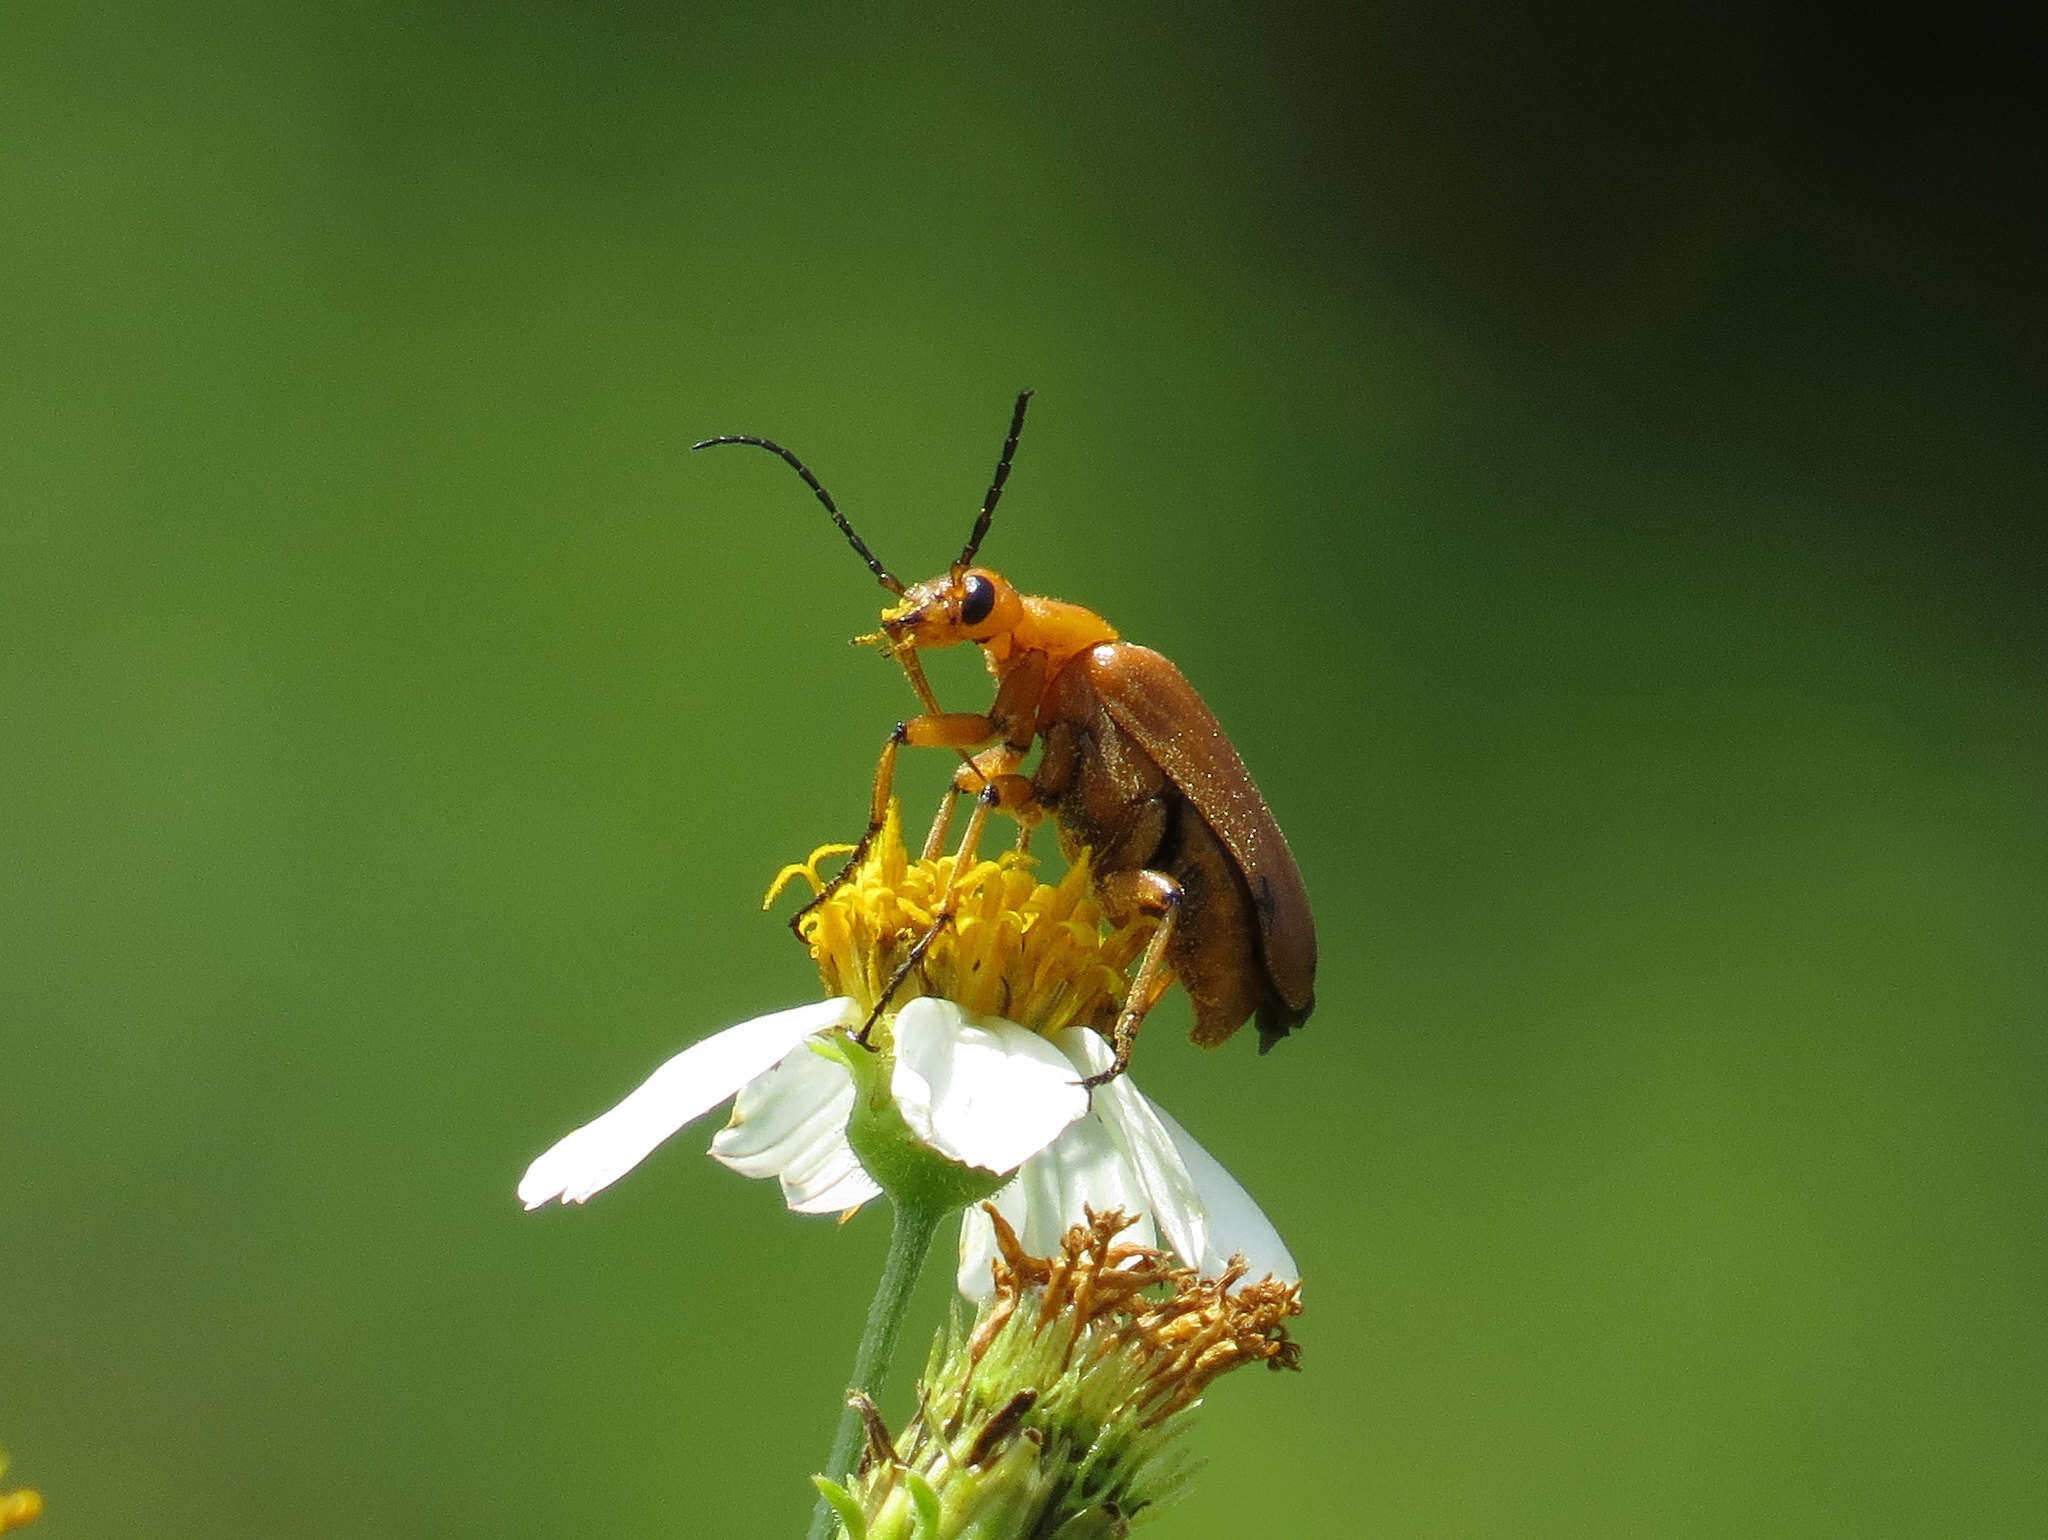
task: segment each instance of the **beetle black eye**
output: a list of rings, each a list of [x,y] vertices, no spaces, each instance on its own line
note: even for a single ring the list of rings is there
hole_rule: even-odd
[[[978,625],[987,619],[992,611],[996,597],[996,588],[986,577],[971,573],[964,578],[962,585],[963,596],[960,609],[960,622],[969,626]]]

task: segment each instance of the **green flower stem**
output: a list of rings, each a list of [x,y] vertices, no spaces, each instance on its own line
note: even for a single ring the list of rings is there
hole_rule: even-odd
[[[889,1369],[912,1294],[938,1228],[956,1209],[899,1195],[892,1200],[892,1231],[881,1277],[871,1304],[851,1375],[850,1388],[875,1393]],[[830,1480],[847,1486],[863,1430],[860,1418],[850,1405],[842,1410],[823,1474]],[[821,1496],[815,1509],[806,1540],[829,1540],[837,1521],[833,1506]]]

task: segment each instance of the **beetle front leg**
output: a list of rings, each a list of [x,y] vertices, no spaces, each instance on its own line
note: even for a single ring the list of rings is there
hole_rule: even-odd
[[[893,778],[898,749],[905,740],[905,724],[899,724],[886,742],[879,758],[871,789],[870,817],[866,828],[838,872],[823,884],[817,894],[798,909],[789,920],[790,927],[801,941],[803,921],[847,882],[865,859],[884,825],[893,791]]]
[[[1111,923],[1121,924],[1139,915],[1154,916],[1159,922],[1143,952],[1109,1036],[1115,1059],[1108,1070],[1082,1078],[1081,1085],[1091,1089],[1127,1072],[1140,1024],[1174,980],[1165,956],[1177,924],[1184,899],[1183,887],[1169,875],[1149,868],[1108,873],[1097,881],[1097,892]]]
[[[929,713],[898,725],[897,740],[923,747],[950,748],[961,754],[964,763],[956,770],[940,804],[919,855],[923,860],[935,860],[941,853],[949,831],[955,798],[964,793],[978,793],[989,777],[980,767],[981,761],[1001,750],[982,748],[1003,733],[1000,724],[989,715],[973,713]],[[981,754],[969,754],[974,749],[983,749]]]
[[[988,741],[995,733],[994,725],[986,716],[970,713],[926,714],[898,724],[883,747],[872,783],[869,824],[838,872],[812,898],[795,912],[788,923],[801,940],[803,921],[842,886],[861,865],[885,823],[893,791],[893,779],[899,748],[906,743],[921,747],[953,747],[965,755],[967,750]],[[943,816],[937,832],[943,835]],[[932,855],[928,840],[927,859]]]
[[[865,1048],[876,1024],[903,983],[922,963],[927,952],[952,919],[966,886],[966,876],[973,863],[970,858],[978,843],[990,809],[998,804],[1001,794],[992,786],[976,799],[946,893],[932,912],[931,922],[893,972],[854,1039]]]

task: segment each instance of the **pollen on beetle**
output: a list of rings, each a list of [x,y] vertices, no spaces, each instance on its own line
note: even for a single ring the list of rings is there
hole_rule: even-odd
[[[1046,1036],[1077,1025],[1106,1030],[1115,1018],[1126,988],[1127,972],[1155,925],[1149,918],[1112,927],[1094,896],[1086,854],[1073,861],[1057,886],[1037,881],[1029,855],[1006,849],[992,858],[975,859],[963,875],[956,911],[890,1001],[892,1010],[923,993],[949,999],[971,1013],[998,1016]],[[783,867],[769,890],[767,904],[798,879],[823,898],[799,921],[799,932],[818,966],[827,995],[849,997],[870,1011],[898,967],[932,928],[934,915],[953,886],[958,857],[911,858],[902,840],[899,811],[893,802],[865,857],[836,884],[819,874],[819,863],[854,850],[845,844],[821,846],[807,861]]]

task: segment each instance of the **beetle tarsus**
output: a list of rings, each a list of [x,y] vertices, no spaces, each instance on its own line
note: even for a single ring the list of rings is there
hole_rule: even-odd
[[[788,922],[790,928],[800,941],[806,941],[802,927],[805,920],[848,882],[865,860],[875,839],[883,827],[882,822],[871,822],[838,871],[822,885],[817,893],[792,914]]]

